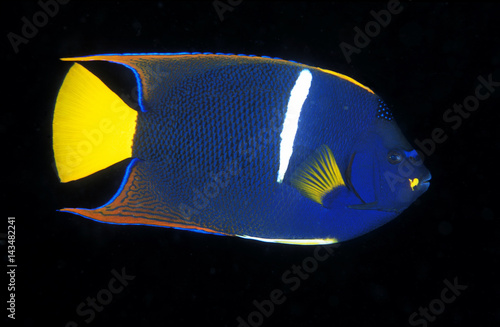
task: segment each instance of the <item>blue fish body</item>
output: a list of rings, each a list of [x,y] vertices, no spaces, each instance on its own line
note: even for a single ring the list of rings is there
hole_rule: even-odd
[[[61,146],[56,126],[64,125],[63,114],[70,105],[66,98],[71,98],[71,86],[86,80],[84,68],[75,63],[75,77],[66,78],[57,101],[54,122],[54,152],[61,181],[79,179],[77,162],[84,162],[96,156],[96,170],[104,168],[110,164],[99,163],[99,157],[111,156],[115,147],[126,148],[120,157],[105,159],[110,162],[132,157],[120,189],[112,200],[97,209],[62,209],[101,222],[124,224],[140,224],[169,227],[216,234],[237,236],[264,241],[298,244],[334,243],[354,238],[375,229],[396,217],[429,187],[430,174],[399,129],[386,105],[373,91],[348,77],[328,70],[274,58],[238,55],[184,54],[151,54],[107,55],[73,58],[73,61],[103,60],[123,64],[134,72],[137,78],[140,110],[136,112],[115,100],[108,118],[90,119],[87,130],[100,132],[105,139],[107,130],[128,130],[114,137],[123,144],[105,149],[97,156],[99,144],[93,145],[92,151],[78,152],[78,145]],[[99,129],[104,119],[114,128]],[[112,98],[103,91],[103,99]],[[61,148],[70,149],[61,155]]]

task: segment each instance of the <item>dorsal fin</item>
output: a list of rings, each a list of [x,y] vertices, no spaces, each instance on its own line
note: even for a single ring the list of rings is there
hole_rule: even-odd
[[[298,63],[277,58],[264,57],[241,55],[213,53],[139,53],[135,54],[108,54],[68,58],[60,58],[64,61],[106,61],[121,64],[132,70],[136,77],[138,89],[138,103],[142,111],[146,111],[145,103],[153,101],[156,95],[155,88],[160,86],[173,85],[193,75],[198,75],[205,71],[225,65],[237,65],[245,63],[266,62],[270,62],[274,60],[279,60],[294,65],[305,66]]]
[[[298,63],[294,61],[271,57],[240,54],[234,54],[199,52],[187,53],[189,52],[183,52],[179,53],[139,53],[117,54],[107,54],[67,58],[61,58],[61,60],[68,61],[106,61],[121,64],[132,70],[136,76],[138,88],[138,102],[142,111],[146,111],[144,102],[152,101],[155,95],[154,87],[157,87],[160,82],[165,85],[178,82],[184,78],[189,77],[191,73],[199,74],[205,70],[209,70],[219,65],[234,65],[256,63],[261,63],[280,62],[285,64],[298,66],[302,69],[307,68],[319,71],[336,77],[349,82],[373,94],[373,91],[364,85],[346,75],[329,70],[310,66]]]

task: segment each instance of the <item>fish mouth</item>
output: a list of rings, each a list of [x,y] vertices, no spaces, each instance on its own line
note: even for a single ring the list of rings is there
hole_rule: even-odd
[[[422,177],[420,182],[419,183],[416,187],[416,190],[424,192],[428,189],[430,185],[430,181],[432,177],[430,173],[429,173]]]

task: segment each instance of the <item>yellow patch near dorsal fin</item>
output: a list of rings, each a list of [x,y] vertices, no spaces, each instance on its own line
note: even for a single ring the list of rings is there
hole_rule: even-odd
[[[137,112],[127,105],[98,78],[82,66],[78,64],[74,64],[67,74],[58,94],[53,119],[53,148],[57,170],[61,182],[67,182],[85,177],[132,156],[132,145],[136,126]]]
[[[338,167],[333,154],[329,147],[325,145],[322,145],[308,158],[297,169],[292,175],[291,182],[294,187],[306,197],[322,205],[324,196],[336,188],[341,186],[345,186],[345,184]]]

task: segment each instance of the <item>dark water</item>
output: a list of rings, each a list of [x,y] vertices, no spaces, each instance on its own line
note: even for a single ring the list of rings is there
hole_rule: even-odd
[[[499,4],[408,3],[393,7],[390,17],[380,14],[381,26],[370,13],[388,9],[388,3],[258,2],[220,0],[232,8],[219,16],[212,1],[196,2],[143,1],[77,2],[48,6],[46,15],[38,2],[12,1],[2,6],[3,106],[0,130],[4,141],[2,191],[2,234],[6,231],[9,216],[16,216],[15,321],[2,308],[2,320],[17,326],[152,326],[288,326],[500,326],[499,237],[498,206],[498,138],[500,87],[494,83],[479,96],[474,93],[481,80],[500,81]],[[119,186],[127,163],[122,163],[78,182],[61,185],[54,170],[51,143],[51,121],[56,93],[70,65],[57,59],[61,57],[122,52],[180,52],[201,51],[265,55],[288,59],[341,72],[367,85],[392,105],[397,122],[412,144],[426,144],[426,165],[434,176],[429,190],[396,220],[369,234],[326,251],[310,247],[278,245],[159,228],[105,225],[54,210],[64,207],[95,207],[107,202]],[[128,72],[103,64],[94,66],[120,95],[133,101],[133,80]],[[369,28],[370,39],[357,39],[355,29]],[[340,45],[359,46],[349,57],[344,56]],[[3,269],[7,272],[7,248],[2,245]],[[7,302],[9,279],[0,286]],[[35,30],[24,25],[36,22]]]

